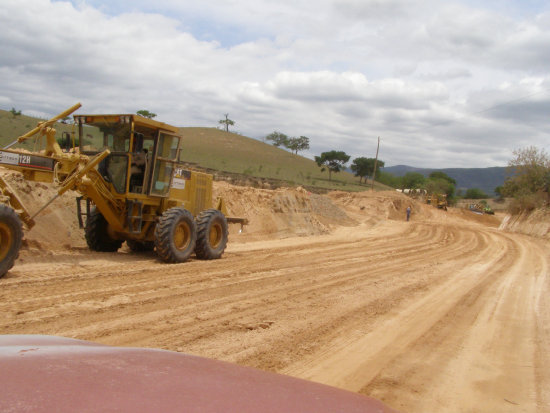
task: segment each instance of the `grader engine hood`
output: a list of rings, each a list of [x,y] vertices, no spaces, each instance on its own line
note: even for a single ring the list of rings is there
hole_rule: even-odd
[[[31,154],[25,154],[9,151],[4,150],[0,152],[0,165],[12,166],[16,166],[33,169],[49,171],[53,171],[55,162],[53,158]]]

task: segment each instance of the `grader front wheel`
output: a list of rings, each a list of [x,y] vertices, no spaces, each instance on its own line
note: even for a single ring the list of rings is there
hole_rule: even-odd
[[[90,213],[86,221],[85,232],[85,238],[88,246],[91,250],[101,252],[116,252],[121,246],[123,241],[112,238],[108,231],[108,223],[100,212],[94,208]]]
[[[13,209],[6,205],[0,203],[0,278],[2,277],[13,267],[15,260],[18,256],[22,241],[23,234],[21,221]]]
[[[221,257],[227,244],[228,236],[228,227],[226,218],[219,210],[213,209],[209,209],[200,213],[197,218],[197,222],[198,232],[196,250],[195,248],[196,256],[200,259],[217,259]]]
[[[157,253],[162,260],[171,263],[185,262],[190,256],[195,248],[197,236],[196,225],[192,214],[185,209],[176,207],[168,210],[164,212],[156,226],[155,231],[155,245]]]

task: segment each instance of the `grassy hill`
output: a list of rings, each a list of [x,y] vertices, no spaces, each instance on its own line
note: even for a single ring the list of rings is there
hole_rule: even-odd
[[[184,127],[180,129],[183,138],[183,159],[187,162],[194,164],[198,167],[207,169],[211,172],[218,171],[217,175],[224,174],[231,175],[237,181],[250,181],[253,177],[270,182],[271,186],[300,185],[313,189],[321,189],[355,191],[363,191],[370,188],[370,184],[359,184],[359,180],[347,171],[334,174],[330,182],[328,178],[328,172],[321,172],[319,168],[314,161],[251,138],[213,128]],[[23,115],[14,117],[10,112],[0,109],[0,147],[3,147],[31,129],[41,120]],[[62,131],[72,131],[72,125],[57,123],[55,127],[60,137]],[[386,190],[391,188],[381,184],[375,183],[375,190]],[[27,149],[33,149],[33,142],[29,142],[22,145]]]
[[[11,143],[20,136],[37,126],[37,122],[46,120],[24,115],[20,115],[15,117],[9,112],[4,110],[0,110],[0,149]],[[57,123],[55,127],[56,128],[58,137],[61,137],[62,131],[72,131],[72,125]],[[33,150],[35,145],[33,139],[32,139],[22,144],[16,144],[14,148],[18,147]]]

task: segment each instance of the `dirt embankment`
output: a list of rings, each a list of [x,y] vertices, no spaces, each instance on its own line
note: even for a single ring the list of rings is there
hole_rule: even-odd
[[[237,225],[230,227],[230,234],[243,242],[256,240],[328,234],[340,227],[353,227],[359,225],[371,227],[387,220],[405,221],[407,205],[412,207],[411,221],[430,219],[436,216],[442,219],[450,216],[470,222],[474,221],[495,226],[499,222],[490,216],[479,216],[468,211],[453,209],[445,213],[394,191],[353,193],[336,191],[323,195],[315,194],[301,187],[295,188],[262,189],[233,185],[223,181],[214,182],[214,198],[219,196],[224,197],[230,216],[245,217],[251,222],[241,234]],[[36,224],[32,230],[25,232],[24,248],[43,251],[70,250],[87,248],[82,231],[79,227],[75,201],[76,193],[68,192],[56,200],[35,218]],[[17,192],[31,215],[57,194],[56,189],[52,184],[28,182],[20,174],[12,171],[0,171],[2,175]]]
[[[550,209],[538,209],[530,212],[526,212],[516,215],[506,215],[503,219],[499,229],[506,231],[524,234],[546,239],[550,239]]]

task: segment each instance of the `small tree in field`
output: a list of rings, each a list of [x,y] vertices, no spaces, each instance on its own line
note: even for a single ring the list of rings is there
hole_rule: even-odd
[[[300,151],[306,150],[310,148],[309,143],[309,138],[308,138],[304,136],[300,136],[299,138],[289,138],[286,145],[288,149],[292,151],[296,154]]]
[[[140,110],[136,112],[137,114],[146,118],[151,119],[155,118],[158,115],[147,110]]]
[[[315,160],[318,166],[321,167],[321,172],[328,168],[329,174],[329,180],[331,180],[331,176],[334,171],[336,173],[341,171],[350,158],[351,157],[342,151],[336,151],[335,150],[328,152],[324,152],[319,156],[315,156]]]
[[[225,131],[228,132],[229,132],[229,128],[230,124],[232,127],[235,123],[234,121],[228,118],[228,113],[226,113],[225,115],[224,113],[225,119],[219,120],[219,124],[225,125]]]
[[[271,141],[274,146],[278,147],[282,146],[287,147],[289,139],[287,135],[283,133],[276,131],[275,131],[265,137],[266,142],[267,141]]]
[[[360,157],[354,159],[350,169],[355,173],[355,176],[359,177],[361,182],[364,177],[366,183],[367,177],[372,176],[374,171],[374,167],[376,160],[375,158],[370,158]],[[384,166],[384,162],[379,160],[378,161],[376,167],[376,177],[378,177],[380,172],[380,168]]]
[[[12,107],[10,111],[10,112],[12,115],[15,120],[16,115],[17,116],[20,116],[21,114],[21,110],[17,111],[16,109]]]

